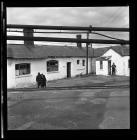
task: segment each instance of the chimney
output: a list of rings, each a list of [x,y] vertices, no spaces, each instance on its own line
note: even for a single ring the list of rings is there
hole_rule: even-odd
[[[23,29],[24,37],[33,37],[33,31],[34,33],[33,29],[25,28]],[[28,41],[24,40],[24,45],[29,46],[34,46],[34,41]]]
[[[82,48],[82,43],[77,43],[77,47],[80,48]],[[81,39],[81,35],[79,34],[77,35],[76,36],[77,39]]]

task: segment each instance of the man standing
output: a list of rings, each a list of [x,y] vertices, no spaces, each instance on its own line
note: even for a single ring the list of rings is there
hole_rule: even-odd
[[[41,74],[42,85],[41,85],[43,89],[45,87],[46,89],[46,78],[44,74]]]
[[[113,63],[112,68],[112,75],[115,75],[116,73],[116,67],[115,63]]]
[[[43,80],[44,84],[43,82],[45,88],[46,88],[46,84],[47,80],[44,74],[43,76]]]
[[[41,87],[41,75],[38,71],[38,75],[36,76],[36,80],[38,88],[39,88],[40,85]]]

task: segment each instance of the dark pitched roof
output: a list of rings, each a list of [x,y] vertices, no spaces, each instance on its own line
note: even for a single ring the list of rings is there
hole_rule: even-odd
[[[95,48],[94,51],[94,56],[97,57],[101,56],[102,55],[107,51],[110,49],[112,49],[118,53],[122,56],[129,56],[129,45],[127,46],[122,46],[118,45],[120,46],[115,46],[100,48]]]
[[[8,44],[7,47],[7,57],[10,58],[28,58],[32,59],[31,58],[35,59],[42,58],[59,57],[85,57],[86,55],[86,49],[84,48],[80,49],[76,47],[72,46],[63,46],[47,45],[42,45],[40,46],[36,45],[32,47],[26,47],[25,45],[21,44]],[[89,49],[89,57],[93,56],[92,55],[92,53]]]
[[[129,56],[129,46],[112,46],[111,48],[122,56]]]
[[[10,58],[22,58],[35,59],[42,58],[59,57],[86,57],[86,48],[84,48],[80,49],[75,46],[66,46],[48,45],[37,45],[30,47],[26,47],[25,45],[21,44],[8,44],[7,47],[7,57]],[[104,54],[107,50],[112,49],[118,53],[122,56],[128,56],[129,54],[129,46],[110,46],[112,47],[108,47],[92,49],[89,48],[89,57],[98,57]]]
[[[102,48],[94,48],[93,53],[94,57],[98,57],[102,55],[108,50],[109,50],[109,47],[104,47]]]
[[[110,59],[112,57],[99,57],[95,60],[102,61],[100,60],[105,61],[106,61]]]

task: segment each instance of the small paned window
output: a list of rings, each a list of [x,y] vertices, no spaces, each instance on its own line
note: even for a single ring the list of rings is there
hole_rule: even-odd
[[[58,71],[58,61],[54,60],[49,60],[51,61],[47,61],[47,72]]]
[[[77,64],[81,63],[80,62],[80,60],[77,60]]]
[[[30,64],[28,63],[23,63],[19,64],[15,64],[15,70],[16,76],[23,75],[30,74]]]
[[[85,60],[82,60],[82,65],[85,66]]]

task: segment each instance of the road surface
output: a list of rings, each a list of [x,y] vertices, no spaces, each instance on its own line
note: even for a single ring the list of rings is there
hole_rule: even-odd
[[[108,89],[79,89],[71,90],[67,89],[63,90],[58,89],[56,90],[46,90],[48,89],[40,90],[34,90],[28,89],[22,90],[16,91],[18,90],[12,90],[8,92],[8,129],[11,130],[53,130],[60,129],[58,130],[71,129],[126,129],[130,129],[130,115],[129,117],[130,112],[129,107],[130,109],[129,100],[129,87],[124,88],[120,88],[116,88]],[[115,81],[115,85],[118,84],[118,81]],[[110,84],[114,85],[114,82]],[[84,84],[84,79],[83,82]]]

